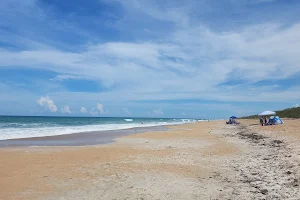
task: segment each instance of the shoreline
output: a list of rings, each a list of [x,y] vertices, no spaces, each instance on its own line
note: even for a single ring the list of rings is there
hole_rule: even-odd
[[[195,122],[198,120],[192,119],[186,119],[164,118],[129,118],[107,117],[95,118],[91,117],[85,118],[63,117],[55,117],[51,118],[47,117],[36,117],[32,118],[28,117],[0,117],[0,140],[19,139],[31,138],[36,137],[42,137],[64,135],[82,133],[88,132],[109,131],[129,129],[144,128],[148,128],[158,126],[175,125],[187,123]]]
[[[300,136],[299,132],[300,120],[286,120],[284,125],[261,127],[256,120],[240,120],[241,124],[237,126],[225,125],[225,121],[214,121],[180,125],[168,131],[148,132],[128,135],[116,138],[114,143],[92,146],[20,147],[0,148],[1,163],[0,180],[0,199],[104,199],[249,199],[297,199],[300,195],[300,165]]]
[[[115,130],[95,131],[91,131],[75,133],[47,136],[39,137],[19,138],[3,140],[0,140],[0,148],[14,147],[37,146],[84,146],[93,145],[108,144],[113,142],[116,138],[129,135],[134,134],[149,132],[167,131],[171,129],[168,127],[175,127],[179,125],[184,125],[182,124],[173,124],[169,125],[163,125],[140,127],[136,127],[132,128]]]

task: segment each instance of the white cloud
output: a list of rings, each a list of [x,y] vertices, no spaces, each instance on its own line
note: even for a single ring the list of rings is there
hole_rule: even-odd
[[[97,109],[98,113],[102,114],[105,113],[103,105],[99,103],[97,103]]]
[[[119,2],[120,2],[127,11],[128,12],[133,12],[137,10],[137,11],[145,14],[153,18],[153,19],[170,22],[182,25],[184,25],[188,23],[190,18],[187,14],[188,11],[189,13],[190,8],[188,5],[189,3],[189,5],[193,2],[189,1],[188,3],[185,1],[172,1],[172,3],[161,1],[158,4],[157,2],[153,3],[153,1],[145,1],[127,0],[129,1],[115,0]],[[205,4],[200,5],[199,4],[199,8]]]
[[[277,1],[275,0],[250,0],[249,3],[250,4],[255,4],[266,3],[270,3],[274,1]]]
[[[42,97],[38,100],[37,101],[38,104],[43,107],[48,109],[52,112],[56,112],[57,111],[57,107],[54,102],[55,101],[51,100],[47,95],[46,97]]]
[[[58,75],[54,78],[49,80],[57,81],[61,81],[75,79],[84,79],[82,77],[71,75],[63,74],[59,74],[61,75]]]
[[[100,114],[95,110],[97,109],[92,109],[89,114],[91,114],[93,116],[98,116]]]
[[[298,108],[299,106],[299,104],[295,104],[294,106],[293,104],[293,107]]]
[[[87,113],[87,109],[85,107],[81,107],[80,112],[83,113]]]
[[[62,114],[63,113],[71,114],[72,112],[69,106],[64,106],[61,110]]]
[[[132,115],[132,114],[127,108],[123,108],[123,112],[127,115]]]
[[[300,57],[295,53],[300,51],[300,43],[297,39],[300,32],[300,24],[285,28],[277,24],[260,24],[262,25],[251,26],[229,32],[215,32],[204,26],[187,28],[183,30],[177,30],[165,42],[119,43],[106,43],[88,46],[86,50],[79,53],[65,52],[53,49],[45,51],[41,50],[13,52],[3,49],[0,55],[0,64],[4,66],[29,64],[25,65],[56,71],[65,75],[58,75],[56,80],[61,80],[73,78],[88,78],[92,80],[99,81],[107,87],[114,85],[123,85],[130,94],[132,101],[140,98],[139,92],[146,92],[152,93],[152,99],[164,95],[165,91],[173,91],[168,94],[169,99],[178,98],[178,94],[184,92],[193,97],[199,96],[192,91],[220,93],[218,84],[231,79],[243,80],[249,83],[269,79],[283,79],[299,72]],[[232,100],[239,96],[242,91],[235,90]],[[115,92],[119,94],[118,88],[114,88]],[[72,70],[72,75],[68,74]]]
[[[150,113],[155,116],[163,115],[163,111],[162,113],[161,109],[155,109]]]

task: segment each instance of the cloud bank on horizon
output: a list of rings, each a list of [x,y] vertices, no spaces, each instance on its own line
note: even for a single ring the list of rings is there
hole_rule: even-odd
[[[121,116],[195,117],[215,118],[230,115],[245,115],[257,113],[263,110],[280,109],[293,106],[300,102],[300,56],[300,20],[297,16],[300,11],[300,2],[295,0],[288,1],[280,0],[244,0],[236,1],[228,0],[218,1],[200,0],[176,1],[99,0],[84,2],[80,1],[16,0],[3,0],[0,6],[0,82],[0,114],[74,115]],[[22,97],[22,106],[18,103]]]

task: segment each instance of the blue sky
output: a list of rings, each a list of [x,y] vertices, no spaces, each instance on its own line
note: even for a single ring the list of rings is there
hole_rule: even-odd
[[[242,116],[259,113],[264,110],[276,110],[294,106],[300,102],[300,17],[300,1],[294,0],[219,0],[170,0],[165,1],[125,0],[90,0],[86,1],[76,0],[2,0],[0,7],[0,115],[56,115],[79,116],[119,116],[225,118],[230,115]]]

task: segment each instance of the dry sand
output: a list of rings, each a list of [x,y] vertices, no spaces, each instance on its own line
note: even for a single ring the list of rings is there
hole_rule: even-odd
[[[178,126],[173,126],[171,131],[136,134],[116,139],[115,143],[103,145],[84,147],[39,147],[5,148],[0,149],[0,199],[299,199],[300,195],[299,181],[300,177],[300,131],[300,120],[285,120],[286,124],[278,126],[262,127],[258,125],[257,121],[249,120],[243,120],[239,126],[225,125],[224,121],[203,122]]]

